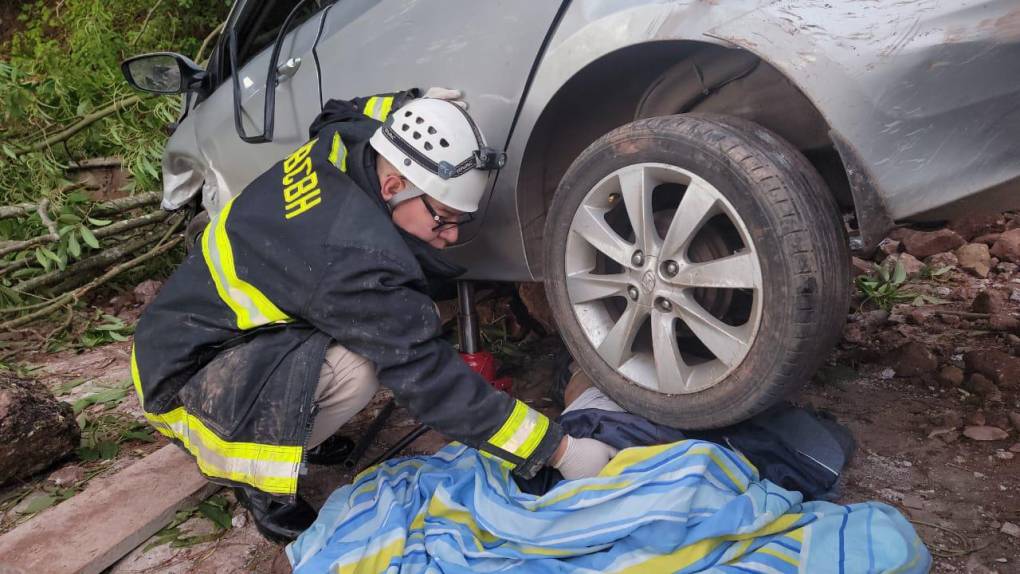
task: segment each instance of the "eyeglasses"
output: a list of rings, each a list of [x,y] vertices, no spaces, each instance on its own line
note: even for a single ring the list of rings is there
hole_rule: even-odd
[[[450,229],[469,222],[473,220],[473,215],[469,213],[460,214],[456,220],[449,220],[444,218],[438,214],[428,200],[426,195],[421,195],[420,197],[427,210],[436,224],[432,229],[433,232],[444,231],[442,230]]]

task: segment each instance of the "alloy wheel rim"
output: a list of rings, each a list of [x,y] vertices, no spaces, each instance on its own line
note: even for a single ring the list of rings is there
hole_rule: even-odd
[[[588,341],[608,365],[637,385],[664,394],[688,394],[703,391],[720,383],[747,357],[761,324],[762,276],[757,252],[747,226],[729,201],[710,182],[687,170],[666,164],[642,163],[619,169],[596,184],[583,199],[572,220],[565,251],[566,289],[572,311]],[[719,237],[726,237],[728,246],[719,257],[703,260],[706,242],[719,243]],[[725,309],[701,304],[724,292]]]

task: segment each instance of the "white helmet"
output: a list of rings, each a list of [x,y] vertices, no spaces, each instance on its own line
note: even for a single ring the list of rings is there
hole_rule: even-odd
[[[460,107],[446,100],[422,98],[410,102],[392,113],[383,126],[376,131],[370,141],[373,148],[417,188],[401,192],[389,201],[391,206],[424,193],[450,207],[466,213],[476,211],[488,181],[487,171],[501,168],[505,163],[505,154],[486,146],[482,135],[470,116]]]

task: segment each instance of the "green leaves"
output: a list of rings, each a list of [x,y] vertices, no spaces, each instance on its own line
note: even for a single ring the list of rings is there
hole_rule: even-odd
[[[127,324],[118,317],[106,314],[100,312],[97,316],[101,322],[98,324],[90,324],[80,337],[78,342],[81,347],[88,348],[92,348],[113,342],[124,341],[128,340],[128,335],[134,332],[134,327]]]
[[[901,261],[897,261],[894,267],[890,270],[889,265],[875,266],[875,275],[871,275],[858,277],[857,282],[858,287],[864,296],[864,303],[872,302],[884,310],[890,310],[895,304],[915,298],[916,294],[902,289],[907,277],[907,273]]]
[[[19,513],[25,515],[33,515],[46,509],[73,496],[79,491],[73,488],[56,488],[51,491],[43,491],[39,493],[31,494],[28,503],[18,510]]]
[[[232,527],[230,503],[222,495],[215,495],[193,507],[178,511],[171,523],[157,533],[152,541],[143,548],[144,553],[155,547],[167,544],[174,548],[182,548],[216,540]],[[214,524],[215,531],[204,534],[192,534],[184,528],[188,526],[189,521],[196,516],[201,516]]]
[[[214,496],[207,500],[200,503],[197,508],[200,513],[214,523],[221,529],[225,530],[231,528],[232,518],[229,512],[227,512],[227,502],[222,496]]]
[[[80,225],[78,229],[85,243],[89,246],[95,249],[99,248],[100,244],[98,240],[93,233],[93,232],[83,225]]]

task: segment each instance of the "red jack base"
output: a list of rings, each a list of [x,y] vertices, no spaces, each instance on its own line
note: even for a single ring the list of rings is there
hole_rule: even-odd
[[[492,353],[485,351],[480,351],[475,353],[460,353],[461,357],[467,365],[484,378],[490,385],[499,390],[509,393],[512,391],[512,378],[508,377],[504,377],[496,378],[496,373],[499,365]]]

